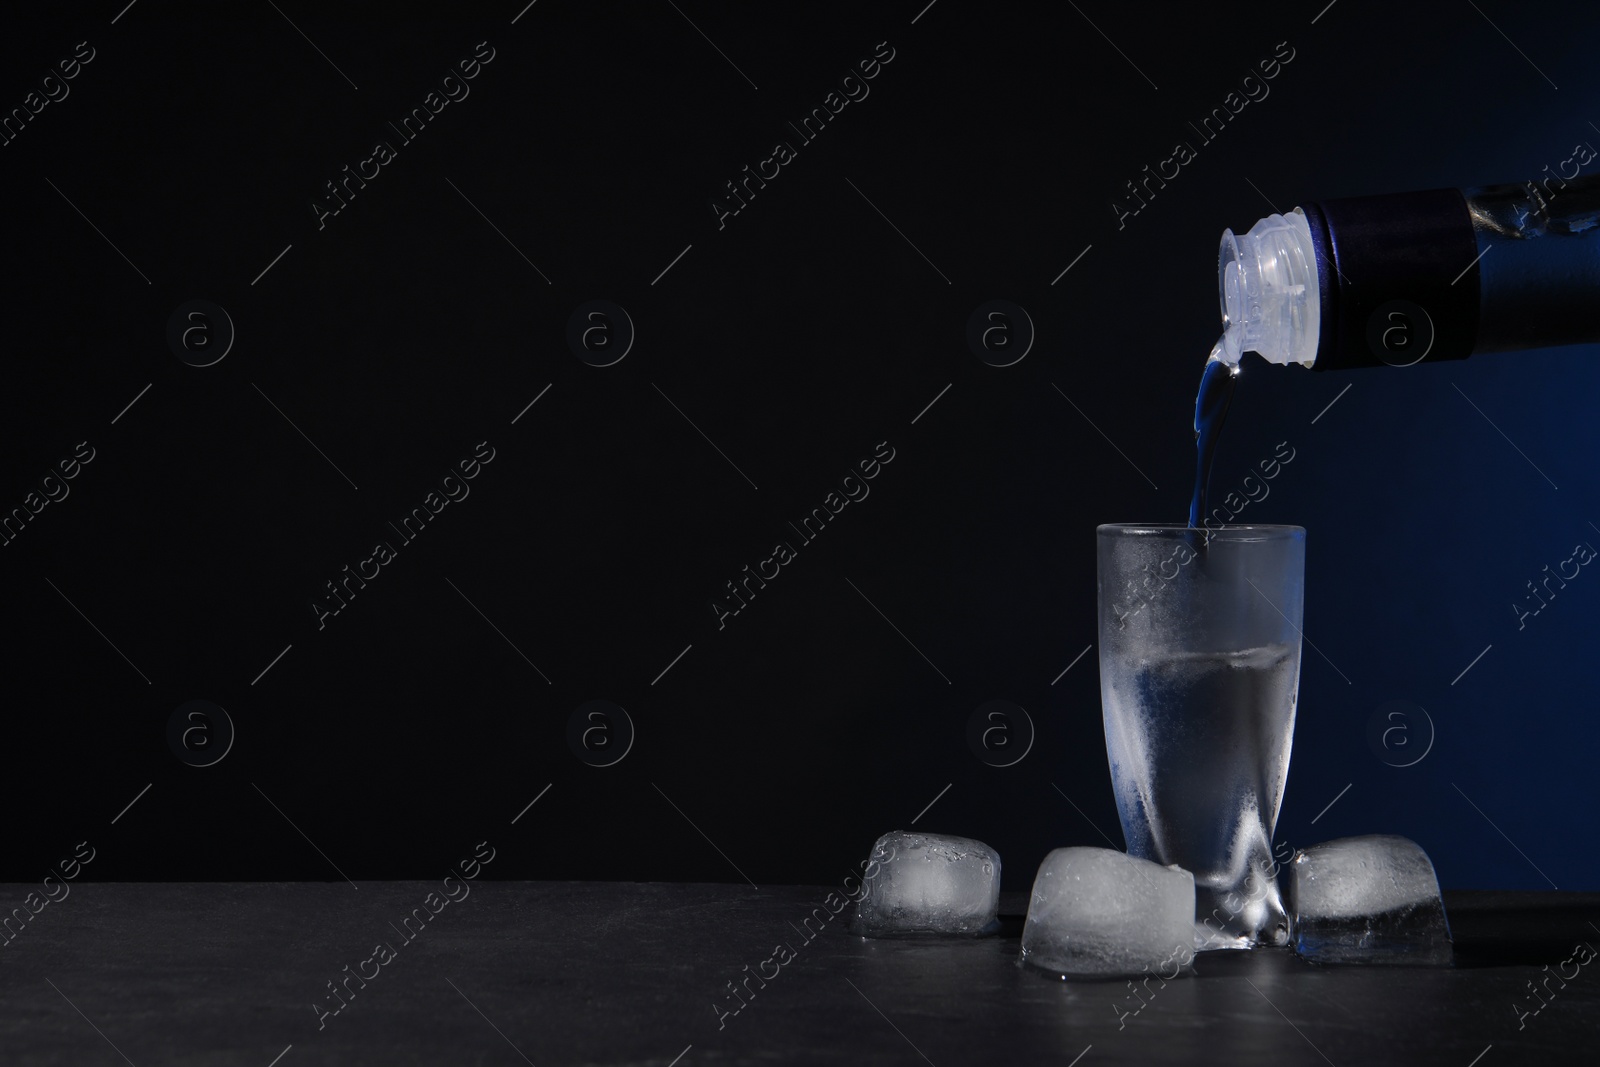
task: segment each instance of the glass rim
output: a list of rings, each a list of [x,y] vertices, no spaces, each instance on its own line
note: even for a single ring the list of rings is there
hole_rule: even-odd
[[[1102,536],[1110,534],[1129,535],[1171,535],[1183,533],[1198,533],[1207,536],[1208,540],[1221,536],[1228,540],[1261,540],[1299,536],[1304,537],[1305,528],[1297,525],[1279,524],[1243,524],[1212,527],[1197,527],[1183,524],[1143,523],[1110,523],[1097,526],[1097,534]],[[1239,537],[1243,534],[1256,536]]]

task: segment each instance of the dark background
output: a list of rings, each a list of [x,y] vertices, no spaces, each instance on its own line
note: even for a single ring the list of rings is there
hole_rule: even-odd
[[[1193,388],[1219,327],[1214,281],[1219,232],[1316,198],[1532,178],[1600,137],[1593,5],[1465,3],[1002,5],[561,3],[470,5],[451,21],[292,4],[200,5],[112,0],[10,25],[0,41],[0,106],[12,108],[83,39],[97,55],[0,155],[6,219],[0,507],[13,508],[84,439],[96,457],[0,554],[6,608],[3,880],[33,881],[87,839],[96,880],[441,877],[484,838],[499,849],[490,877],[833,883],[895,827],[978,836],[1000,851],[1008,888],[1025,888],[1048,848],[1121,841],[1106,768],[1094,653],[1060,674],[1095,638],[1094,526],[1105,521],[1182,521],[1191,476]],[[1600,579],[1584,574],[1520,631],[1510,605],[1582,540],[1600,544],[1596,351],[1588,347],[1338,375],[1247,362],[1215,474],[1220,493],[1287,441],[1296,457],[1241,521],[1300,523],[1310,532],[1298,739],[1276,839],[1297,847],[1346,834],[1396,831],[1423,844],[1447,887],[1600,888],[1588,827],[1595,804],[1594,638]],[[720,231],[709,202],[883,40],[895,50],[869,89]],[[895,459],[722,631],[709,602],[884,440]],[[310,603],[484,439],[496,459],[320,632]],[[320,232],[310,204],[485,39],[496,58]],[[605,369],[581,362],[563,339],[573,309],[597,297],[625,306],[638,332],[627,358]],[[238,331],[227,358],[204,369],[184,364],[165,343],[167,317],[195,297],[223,305]],[[1025,306],[1038,337],[1021,363],[994,368],[967,348],[968,314],[993,297]],[[991,698],[1022,705],[1038,732],[1026,759],[995,769],[968,749],[967,717]],[[172,709],[194,698],[225,707],[238,735],[221,763],[186,767],[166,742]],[[568,716],[593,698],[624,706],[638,734],[620,763],[588,767],[567,744]],[[1409,768],[1368,744],[1368,722],[1395,699],[1426,709],[1434,744]],[[1295,56],[1211,145],[1188,130],[1285,40]],[[1111,201],[1182,138],[1199,156],[1120,230]],[[1428,727],[1412,713],[1407,753],[1424,751]]]

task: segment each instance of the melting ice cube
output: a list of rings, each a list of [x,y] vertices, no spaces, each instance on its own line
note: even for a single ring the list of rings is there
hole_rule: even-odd
[[[1176,866],[1167,867],[1105,848],[1075,847],[1055,849],[1046,856],[1035,878],[1022,940],[1022,959],[1026,963],[1063,976],[1112,976],[1154,973],[1170,979],[1194,959],[1195,891],[1193,874]]]
[[[1334,840],[1298,852],[1290,866],[1288,887],[1293,918],[1295,952],[1317,962],[1357,962],[1449,964],[1452,958],[1451,937],[1434,869],[1427,855],[1416,843],[1396,835],[1368,835]]]
[[[982,841],[960,837],[897,831],[882,836],[874,845],[864,882],[865,894],[858,902],[855,931],[866,937],[888,937],[918,935],[976,935],[998,929],[997,913],[1001,866],[999,855]]]

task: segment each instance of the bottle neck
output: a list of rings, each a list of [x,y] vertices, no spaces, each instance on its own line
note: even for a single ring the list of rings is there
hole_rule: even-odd
[[[1600,174],[1567,179],[1552,175],[1535,182],[1326,200],[1262,219],[1244,236],[1225,231],[1218,265],[1224,330],[1222,358],[1236,364],[1242,352],[1255,351],[1272,363],[1295,362],[1319,370],[1364,366],[1407,366],[1422,362],[1464,358],[1474,353],[1600,342]]]
[[[1303,208],[1311,231],[1319,278],[1321,324],[1313,370],[1366,366],[1407,366],[1426,360],[1460,359],[1469,356],[1477,346],[1480,302],[1479,255],[1467,199],[1459,189],[1444,189],[1316,202]]]
[[[1504,351],[1600,341],[1600,177],[1590,176],[1568,180],[1551,176],[1541,181],[1468,190],[1466,195],[1477,246],[1480,307],[1476,352]]]

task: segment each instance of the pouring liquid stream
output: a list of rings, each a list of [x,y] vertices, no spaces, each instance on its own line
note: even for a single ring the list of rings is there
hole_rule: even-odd
[[[1194,428],[1196,436],[1197,452],[1196,476],[1188,520],[1188,527],[1200,529],[1207,511],[1209,482],[1222,428],[1234,393],[1239,366],[1222,359],[1222,344],[1220,340],[1211,352],[1204,369],[1196,401]]]

